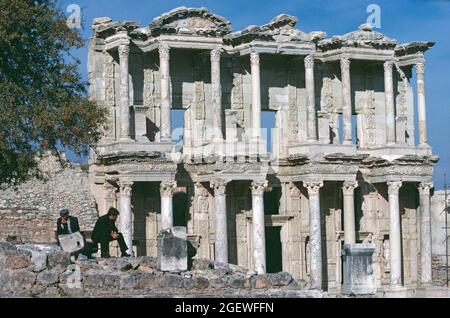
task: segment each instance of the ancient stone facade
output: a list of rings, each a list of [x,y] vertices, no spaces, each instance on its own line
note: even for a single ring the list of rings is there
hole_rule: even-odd
[[[91,97],[109,110],[109,126],[90,161],[91,190],[102,214],[112,205],[121,209],[121,229],[137,255],[156,256],[159,230],[173,226],[185,226],[198,257],[250,267],[259,274],[284,270],[296,278],[309,281],[314,288],[338,290],[342,287],[342,245],[362,242],[374,244],[374,275],[378,289],[410,287],[431,284],[430,196],[433,166],[438,160],[427,143],[424,53],[434,45],[430,41],[401,44],[363,24],[358,30],[341,36],[328,37],[322,32],[305,33],[296,28],[297,18],[285,14],[277,16],[267,24],[233,32],[229,21],[203,8],[187,8],[181,7],[157,17],[148,25],[142,26],[130,21],[114,22],[107,18],[96,19],[93,24],[93,35],[90,41],[88,69]],[[267,140],[261,121],[263,111],[275,113],[272,151],[267,150]],[[184,110],[184,127],[173,127],[173,110]],[[419,111],[413,112],[415,100]]]

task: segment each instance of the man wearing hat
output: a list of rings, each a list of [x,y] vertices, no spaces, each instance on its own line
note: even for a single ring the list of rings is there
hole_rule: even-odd
[[[127,257],[131,256],[127,252],[128,248],[125,241],[123,236],[116,227],[115,223],[119,214],[118,210],[112,207],[111,207],[106,215],[101,216],[97,221],[94,228],[92,235],[92,239],[96,244],[101,243],[101,257],[106,258],[110,258],[109,251],[109,243],[114,240],[118,241],[121,252],[121,257]]]
[[[66,208],[64,208],[59,211],[60,217],[57,221],[57,235],[65,235],[74,233],[80,231],[79,223],[77,218],[69,215],[69,210]]]

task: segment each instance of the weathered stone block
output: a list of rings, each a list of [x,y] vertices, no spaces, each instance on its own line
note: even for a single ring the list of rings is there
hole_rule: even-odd
[[[158,246],[158,269],[162,271],[176,272],[180,272],[188,270],[187,247],[187,236],[185,227],[173,227],[171,228],[162,230],[159,235]]]
[[[372,257],[375,247],[373,244],[345,244],[342,251],[344,258],[344,282],[341,293],[353,295],[372,295],[376,293],[376,289],[372,265]]]
[[[286,272],[281,272],[277,273],[273,273],[267,274],[271,283],[272,286],[287,286],[291,283],[293,279],[291,274]]]
[[[26,251],[12,250],[8,250],[0,254],[0,268],[7,269],[21,269],[29,267],[32,263],[31,262],[31,253]]]
[[[195,280],[195,287],[198,289],[207,289],[209,286],[209,280],[207,278],[203,277],[196,277]]]
[[[58,272],[50,271],[46,270],[38,274],[37,279],[37,281],[40,285],[47,286],[57,283],[59,280],[59,274]]]
[[[49,269],[56,268],[56,267],[65,269],[67,266],[71,264],[70,253],[62,251],[53,251],[48,254],[47,258],[48,262],[48,267]]]

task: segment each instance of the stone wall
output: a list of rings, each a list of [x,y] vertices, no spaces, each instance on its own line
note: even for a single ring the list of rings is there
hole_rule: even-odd
[[[64,207],[68,207],[72,215],[78,217],[80,224],[81,230],[92,230],[98,215],[95,201],[89,190],[87,173],[79,165],[71,164],[63,169],[55,159],[50,157],[40,162],[40,169],[43,175],[42,179],[33,178],[18,186],[0,190],[0,240],[13,239],[24,242],[50,242],[55,241],[56,220],[59,216],[59,210]]]
[[[282,273],[259,275],[242,267],[233,265],[227,265],[218,269],[214,269],[214,263],[207,260],[195,260],[191,270],[179,273],[164,273],[157,270],[157,260],[152,257],[97,259],[71,262],[70,255],[62,251],[56,246],[24,244],[14,245],[10,243],[0,243],[0,297],[171,297],[175,296],[182,297],[303,297],[323,298],[327,293],[309,289],[308,282],[294,280],[289,273]]]

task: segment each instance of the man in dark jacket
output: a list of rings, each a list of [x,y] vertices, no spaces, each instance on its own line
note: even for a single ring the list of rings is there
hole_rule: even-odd
[[[106,258],[110,258],[109,251],[109,243],[114,240],[118,241],[121,252],[121,257],[126,257],[130,256],[127,252],[128,248],[125,241],[123,236],[116,227],[115,223],[119,214],[118,210],[112,207],[111,207],[106,215],[100,217],[97,221],[94,228],[92,235],[92,239],[96,244],[101,243],[101,257]]]
[[[57,223],[57,235],[65,235],[74,233],[80,231],[79,223],[77,218],[69,215],[69,210],[66,208],[60,210],[60,218],[58,218]]]

